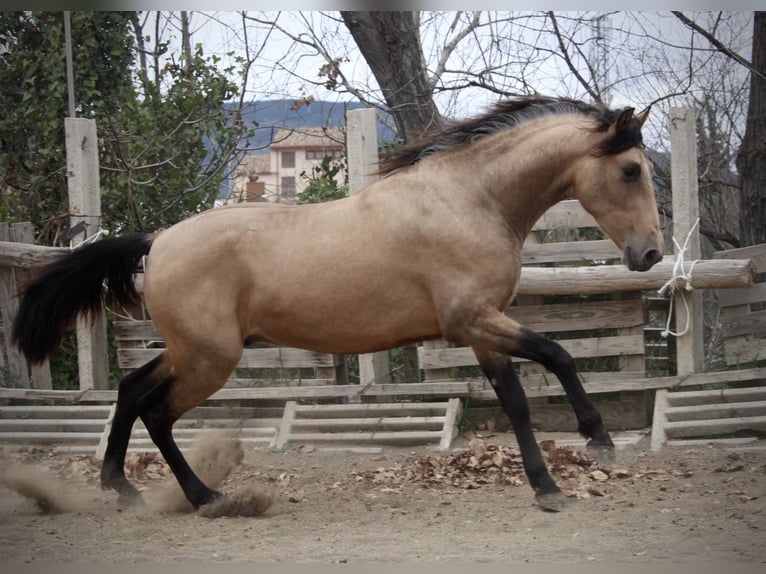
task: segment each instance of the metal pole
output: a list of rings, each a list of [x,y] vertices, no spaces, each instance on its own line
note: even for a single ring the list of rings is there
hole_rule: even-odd
[[[66,63],[67,81],[68,93],[69,117],[74,118],[76,115],[74,93],[73,64],[71,34],[71,13],[68,11],[64,11],[65,44],[66,50]]]

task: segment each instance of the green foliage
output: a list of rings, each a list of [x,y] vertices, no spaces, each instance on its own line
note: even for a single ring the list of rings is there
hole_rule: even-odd
[[[325,156],[319,165],[314,167],[311,174],[302,173],[301,176],[309,182],[304,191],[299,194],[298,203],[303,204],[330,201],[348,196],[349,192],[345,158],[339,159],[334,159],[330,156]]]
[[[131,28],[134,12],[72,12],[72,29],[76,108],[78,117],[96,119],[99,141],[103,226],[113,234],[137,230],[155,231],[212,205],[234,149],[249,129],[228,116],[222,103],[237,96],[237,86],[226,78],[230,70],[218,70],[218,58],[206,58],[198,45],[187,61],[172,61],[151,75],[143,71],[135,72],[136,56],[135,38]],[[0,216],[12,221],[30,220],[34,223],[39,244],[57,245],[68,225],[68,210],[64,121],[68,113],[63,17],[61,12],[4,12],[0,14],[0,96],[5,104],[0,120]],[[212,142],[212,151],[205,150],[205,140]]]
[[[17,221],[32,220],[42,243],[52,244],[62,226],[66,227],[68,206],[64,133],[64,119],[68,114],[68,106],[63,21],[62,12],[1,12],[0,17],[0,41],[4,49],[0,62],[0,98],[5,103],[0,118],[0,176],[2,184],[0,212],[5,219]],[[73,59],[75,63],[76,107],[80,117],[92,118],[113,115],[119,111],[118,103],[132,93],[131,74],[128,66],[132,60],[133,41],[127,29],[128,17],[124,12],[72,12]]]

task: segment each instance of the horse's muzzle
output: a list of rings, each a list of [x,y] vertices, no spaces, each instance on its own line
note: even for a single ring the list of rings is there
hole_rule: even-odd
[[[662,251],[654,247],[637,251],[629,245],[625,247],[623,260],[628,269],[635,271],[646,271],[650,269],[663,258]]]

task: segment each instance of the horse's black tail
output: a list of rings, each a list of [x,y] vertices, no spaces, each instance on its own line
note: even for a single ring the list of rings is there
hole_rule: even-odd
[[[106,287],[109,298],[125,306],[140,300],[133,282],[133,275],[142,257],[148,254],[152,243],[152,236],[145,234],[133,234],[103,240],[84,246],[64,255],[44,268],[38,277],[25,288],[13,326],[12,339],[30,363],[41,363],[51,356],[61,343],[67,328],[80,314],[94,318],[102,311]]]

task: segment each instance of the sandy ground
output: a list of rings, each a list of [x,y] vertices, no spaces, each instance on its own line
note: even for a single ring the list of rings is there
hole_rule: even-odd
[[[260,517],[205,518],[196,513],[160,512],[151,506],[121,508],[113,492],[101,492],[97,480],[98,464],[87,456],[53,455],[43,449],[21,452],[4,449],[3,468],[18,460],[50,469],[52,482],[65,481],[65,494],[78,510],[46,515],[31,500],[0,486],[0,563],[71,562],[276,562],[321,564],[367,562],[437,562],[626,563],[630,562],[751,563],[766,561],[766,450],[736,450],[720,447],[670,447],[656,453],[648,450],[648,439],[619,451],[611,470],[574,458],[558,461],[557,479],[572,493],[571,504],[560,514],[538,510],[533,495],[512,458],[513,435],[498,432],[472,444],[460,438],[450,458],[425,447],[386,447],[376,454],[301,448],[280,452],[245,448],[243,461],[220,486],[228,494],[252,485],[273,495],[273,505]],[[167,478],[167,469],[158,457],[131,458],[131,470],[142,489],[150,492]],[[483,461],[510,455],[492,472]]]

